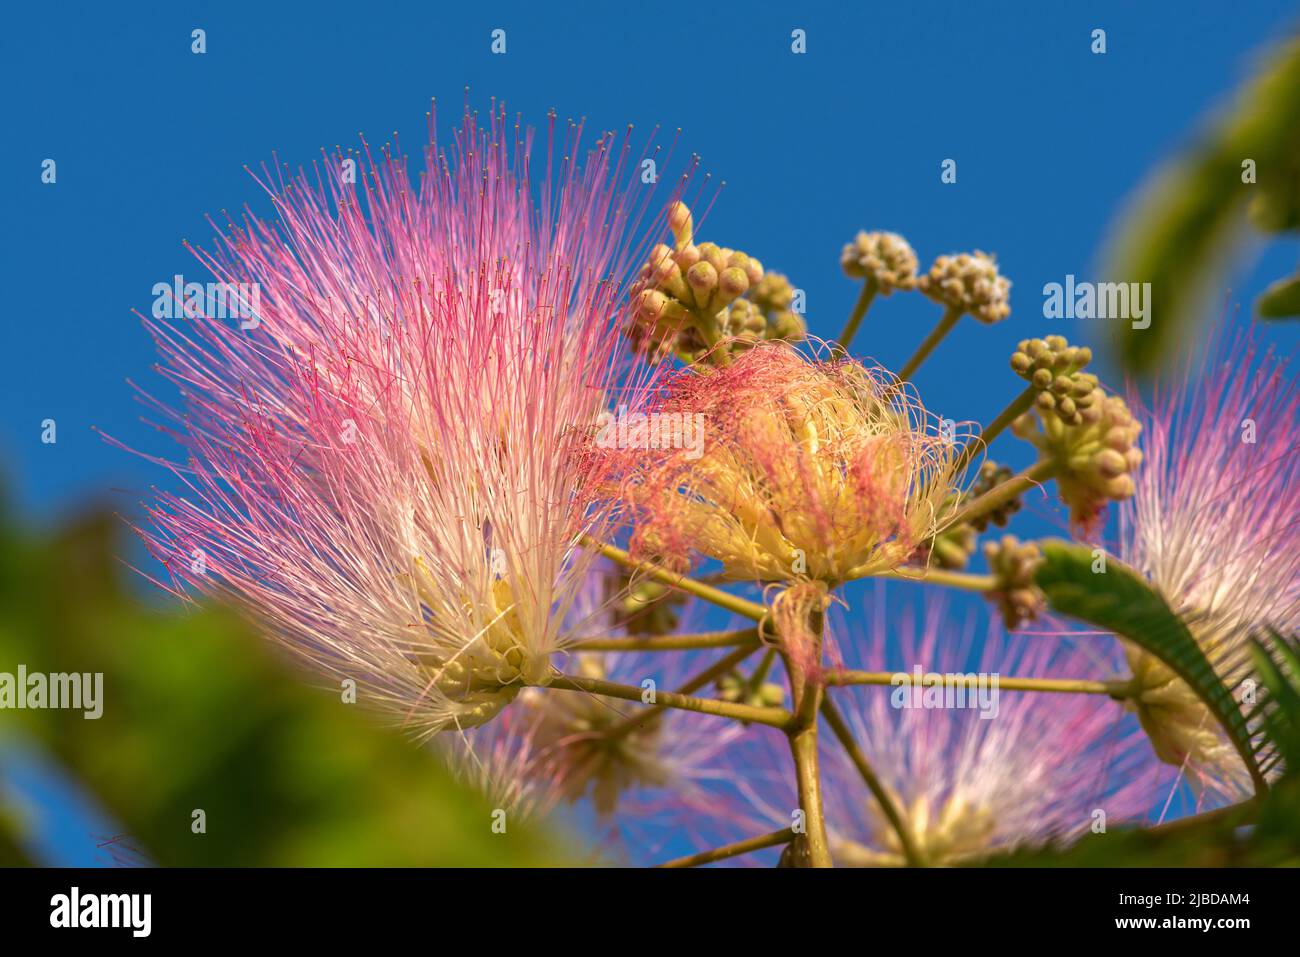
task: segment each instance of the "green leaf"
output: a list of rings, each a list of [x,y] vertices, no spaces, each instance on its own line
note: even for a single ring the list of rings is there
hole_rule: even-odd
[[[1256,709],[1263,719],[1268,739],[1278,758],[1290,769],[1300,769],[1300,655],[1295,637],[1289,639],[1271,629],[1265,636],[1255,639],[1251,648],[1256,673],[1267,690],[1262,703]]]
[[[1292,318],[1300,317],[1300,275],[1273,282],[1257,300],[1258,312],[1261,318],[1269,319]]]
[[[1157,173],[1126,214],[1115,237],[1109,242],[1102,273],[1109,282],[1151,282],[1151,322],[1149,328],[1134,330],[1126,323],[1115,323],[1119,358],[1129,372],[1149,374],[1181,343],[1196,340],[1190,327],[1221,301],[1221,281],[1249,234],[1248,221],[1267,232],[1293,228],[1300,205],[1300,38],[1284,45],[1242,92],[1231,109],[1192,150]],[[1242,183],[1244,161],[1255,163],[1257,183]]]
[[[123,592],[110,520],[100,516],[78,524],[47,543],[0,532],[0,671],[15,673],[19,663],[32,672],[103,672],[103,717],[93,721],[74,710],[0,711],[0,721],[12,721],[54,755],[128,831],[145,855],[163,865],[333,866],[531,866],[562,862],[556,843],[508,816],[505,834],[493,833],[492,807],[451,779],[437,756],[341,701],[339,690],[320,689],[229,613],[216,609],[169,615],[147,609]],[[196,809],[206,816],[206,834],[191,830]]]
[[[31,863],[22,847],[27,830],[27,823],[23,818],[22,811],[11,802],[0,788],[0,867],[30,866]]]
[[[1224,730],[1242,758],[1259,793],[1268,789],[1256,757],[1267,739],[1252,730],[1235,699],[1182,620],[1136,571],[1107,555],[1106,572],[1094,574],[1092,549],[1055,539],[1042,544],[1044,559],[1035,578],[1054,611],[1098,626],[1130,640],[1160,660],[1190,686]]]

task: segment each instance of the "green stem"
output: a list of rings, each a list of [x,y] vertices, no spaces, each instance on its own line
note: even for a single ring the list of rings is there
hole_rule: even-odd
[[[833,733],[844,749],[878,803],[898,838],[908,864],[912,866],[921,866],[923,861],[903,820],[892,798],[879,780],[853,736],[850,729],[828,694],[822,702],[821,711]]]
[[[776,656],[776,647],[769,647],[765,652],[763,657],[753,673],[746,681],[744,686],[746,693],[751,695],[757,691],[766,679]]]
[[[971,438],[964,446],[955,465],[954,474],[959,474],[965,467],[981,445],[987,449],[991,442],[1014,421],[1030,409],[1039,390],[1031,385],[1016,397],[981,433],[978,437]]]
[[[756,627],[738,630],[708,632],[693,634],[657,635],[638,637],[613,637],[582,639],[567,646],[567,650],[578,651],[630,652],[637,651],[669,651],[758,645],[759,639]]]
[[[633,559],[625,550],[600,542],[583,535],[580,544],[634,571],[641,571],[651,579],[675,588],[757,622],[764,622],[769,615],[768,609],[763,605],[739,597],[660,567],[652,563]]]
[[[896,569],[874,573],[871,577],[895,580],[915,581],[947,586],[980,593],[990,591],[996,588],[998,584],[997,577],[990,575],[980,575],[951,571],[935,568],[923,568],[904,566]]]
[[[817,751],[817,729],[815,722],[809,726],[790,734],[790,746],[795,765],[799,802],[805,816],[806,842],[809,863],[813,867],[833,867],[825,825],[820,784],[820,778]],[[810,692],[821,697],[822,689],[818,686]]]
[[[690,321],[704,341],[708,355],[719,366],[724,367],[730,365],[731,359],[729,350],[725,348],[716,348],[721,339],[721,332],[715,315],[710,315],[692,307],[689,311]]]
[[[787,843],[796,836],[790,827],[780,831],[744,840],[667,862],[658,866],[665,869],[674,868],[687,868],[711,863],[754,851]]]
[[[658,707],[674,708],[786,729],[791,727],[793,720],[791,713],[781,708],[759,707],[707,698],[698,698],[675,692],[655,691],[654,703]],[[575,691],[638,702],[643,701],[644,689],[584,676],[555,674],[544,687],[559,690]]]
[[[783,655],[789,677],[795,714],[786,730],[795,767],[799,806],[803,812],[805,829],[803,844],[808,865],[814,867],[833,867],[826,829],[820,782],[819,756],[817,748],[818,714],[824,695],[824,688],[817,676],[809,673],[795,656],[788,653]],[[809,639],[814,643],[807,656],[815,663],[821,662],[821,640],[825,614],[818,608],[810,614],[808,625]]]
[[[1102,694],[1118,699],[1132,696],[1132,680],[1101,681],[1082,679],[1059,679],[1010,677],[998,676],[998,690],[1063,693]],[[870,672],[849,670],[829,671],[824,679],[829,686],[871,685],[891,685],[896,683],[900,672]]]
[[[832,358],[840,358],[847,355],[849,345],[856,334],[865,315],[878,291],[878,285],[873,279],[866,279],[863,284],[860,294],[832,352]]]
[[[963,314],[961,308],[949,306],[945,311],[942,318],[908,361],[897,374],[899,381],[906,381],[910,379],[925,360],[956,324]]]
[[[690,695],[711,683],[743,662],[754,651],[754,646],[743,646],[737,650],[723,657],[676,689],[677,694]],[[642,713],[635,714],[613,728],[609,733],[610,738],[620,737],[647,727],[664,715],[666,709],[659,707],[653,707]]]
[[[1056,470],[1056,464],[1049,460],[1041,460],[1032,466],[996,486],[985,493],[962,506],[940,525],[934,533],[936,537],[948,529],[969,521],[974,518],[995,510],[1028,490],[1051,478]]]

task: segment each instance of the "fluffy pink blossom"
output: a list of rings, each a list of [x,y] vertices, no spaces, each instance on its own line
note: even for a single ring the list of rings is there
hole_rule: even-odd
[[[958,447],[920,403],[914,391],[884,370],[849,359],[816,358],[780,341],[758,343],[721,368],[693,367],[672,375],[650,408],[651,422],[681,420],[700,423],[697,443],[665,443],[624,456],[624,494],[636,509],[638,522],[632,550],[681,567],[697,554],[720,561],[728,578],[779,582],[810,578],[830,584],[900,565],[950,511]]]
[[[1300,631],[1300,444],[1300,391],[1285,373],[1287,361],[1270,351],[1260,355],[1250,334],[1233,341],[1218,337],[1200,368],[1189,366],[1144,403],[1135,392],[1131,400],[1145,436],[1146,466],[1137,474],[1136,495],[1121,508],[1121,557],[1144,574],[1184,620],[1210,661],[1231,684],[1240,676],[1249,639],[1268,626],[1288,635]],[[1134,646],[1128,650],[1130,667],[1141,688],[1133,703],[1161,759],[1186,768],[1194,784],[1236,798],[1252,791],[1247,771],[1221,729],[1189,687],[1155,659]]]
[[[170,466],[185,488],[159,494],[145,539],[177,584],[234,597],[267,631],[334,681],[355,680],[359,698],[419,732],[475,725],[495,715],[523,683],[545,683],[552,654],[567,642],[562,626],[589,561],[575,545],[582,534],[601,535],[612,512],[599,493],[600,477],[575,461],[574,446],[615,394],[632,404],[647,384],[621,366],[618,330],[625,324],[630,282],[651,238],[643,228],[652,194],[626,137],[603,134],[583,158],[580,124],[550,125],[545,147],[496,107],[485,127],[468,112],[447,151],[432,136],[417,183],[391,151],[326,155],[310,174],[263,168],[258,180],[270,197],[276,219],[229,222],[213,251],[195,253],[219,281],[258,290],[256,316],[239,323],[200,311],[179,320],[146,319],[163,357],[162,372],[183,394],[180,410],[149,401],[174,424],[166,428],[185,448],[186,458]]]

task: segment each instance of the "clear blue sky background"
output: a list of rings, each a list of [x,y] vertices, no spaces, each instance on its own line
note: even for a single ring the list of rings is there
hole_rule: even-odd
[[[1013,285],[1013,317],[993,330],[965,321],[917,379],[930,409],[956,419],[988,419],[1016,388],[971,390],[976,367],[1002,368],[1016,339],[1053,332],[1096,343],[1098,331],[1042,319],[1042,284],[1090,274],[1102,238],[1125,198],[1246,75],[1262,45],[1296,26],[1297,8],[1289,2],[1075,3],[1061,2],[672,5],[569,3],[553,14],[541,3],[173,3],[8,5],[0,34],[6,136],[0,155],[6,306],[0,362],[0,471],[21,514],[39,523],[96,498],[129,513],[161,472],[104,444],[92,425],[146,449],[165,450],[140,423],[125,377],[151,381],[152,345],[129,310],[149,308],[153,283],[200,272],[180,241],[210,242],[205,214],[267,204],[242,167],[278,156],[293,165],[312,161],[321,147],[383,141],[396,129],[409,150],[421,143],[430,96],[440,99],[445,134],[468,87],[478,108],[495,96],[539,125],[549,108],[590,119],[591,128],[682,127],[682,144],[727,184],[703,237],[747,250],[806,289],[811,330],[828,338],[838,331],[857,291],[837,269],[839,247],[861,227],[905,233],[925,262],[937,254],[976,247],[996,252]],[[878,303],[856,349],[897,366],[935,321],[937,309],[917,296]],[[1296,244],[1278,243],[1234,278],[1233,301],[1247,304],[1268,280],[1294,268]],[[940,184],[940,162],[958,160],[958,184]],[[1108,53],[1090,53],[1090,31],[1107,30]],[[505,56],[489,52],[494,27],[508,31]],[[40,183],[42,160],[58,161],[57,185]],[[207,54],[189,52],[193,28],[207,30]],[[807,30],[807,54],[789,51],[793,28]],[[39,442],[46,417],[58,422],[57,445]],[[1292,349],[1293,331],[1274,336]]]

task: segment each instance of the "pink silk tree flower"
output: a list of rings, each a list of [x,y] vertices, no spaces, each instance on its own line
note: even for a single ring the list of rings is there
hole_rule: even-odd
[[[774,582],[812,580],[830,584],[898,566],[935,531],[951,507],[959,443],[943,433],[910,388],[885,371],[848,359],[813,359],[784,342],[762,342],[720,368],[694,366],[671,377],[647,410],[647,443],[631,442],[624,458],[624,493],[638,516],[632,550],[681,567],[694,553],[719,561],[730,579]],[[677,421],[697,442],[670,442],[660,432]]]
[[[1146,465],[1137,476],[1136,495],[1121,508],[1121,558],[1141,572],[1182,618],[1212,664],[1230,687],[1243,676],[1249,639],[1267,627],[1292,636],[1300,630],[1300,548],[1296,547],[1300,513],[1300,391],[1286,372],[1287,361],[1269,351],[1260,356],[1251,335],[1227,342],[1220,334],[1199,371],[1188,366],[1144,404],[1136,393],[1130,399],[1146,436]],[[1159,661],[1134,645],[1125,650],[1139,691],[1131,701],[1161,760],[1186,769],[1193,786],[1229,799],[1241,798],[1254,790],[1245,766],[1218,724],[1188,686]]]
[[[635,271],[652,238],[642,226],[652,199],[627,138],[605,133],[582,159],[580,124],[559,135],[551,117],[542,183],[533,183],[534,137],[495,106],[485,128],[468,111],[447,152],[433,134],[417,184],[399,154],[336,154],[297,177],[265,169],[259,180],[270,197],[277,219],[230,221],[214,252],[195,252],[220,282],[255,293],[256,314],[237,324],[200,308],[179,321],[145,320],[163,355],[162,373],[182,391],[182,409],[148,401],[176,424],[165,429],[185,447],[186,460],[169,465],[185,490],[159,494],[144,538],[179,590],[222,595],[240,604],[274,637],[345,690],[421,735],[488,721],[526,685],[546,683],[552,655],[568,641],[562,626],[590,561],[576,543],[607,528],[613,507],[575,447],[614,396],[635,404],[648,382],[620,360],[620,336]]]
[[[993,676],[1112,680],[1113,645],[1073,644],[1064,636],[1008,635],[992,622],[981,645],[975,644],[972,627],[953,626],[941,603],[928,605],[919,624],[909,613],[885,620],[880,603],[870,633],[851,635],[843,650],[865,670],[892,673],[893,685],[832,687],[828,692],[891,802],[922,863],[940,866],[972,862],[992,855],[1074,839],[1095,830],[1141,820],[1164,803],[1162,766],[1151,759],[1139,724],[1106,695],[1011,691],[993,685]],[[819,739],[827,833],[837,866],[900,866],[907,863],[903,841],[840,743],[825,727]],[[799,802],[788,775],[776,772],[789,757],[773,736],[751,739],[752,753],[736,756],[737,782],[766,828],[790,827]],[[958,694],[957,682],[933,683],[932,678],[985,679]]]

